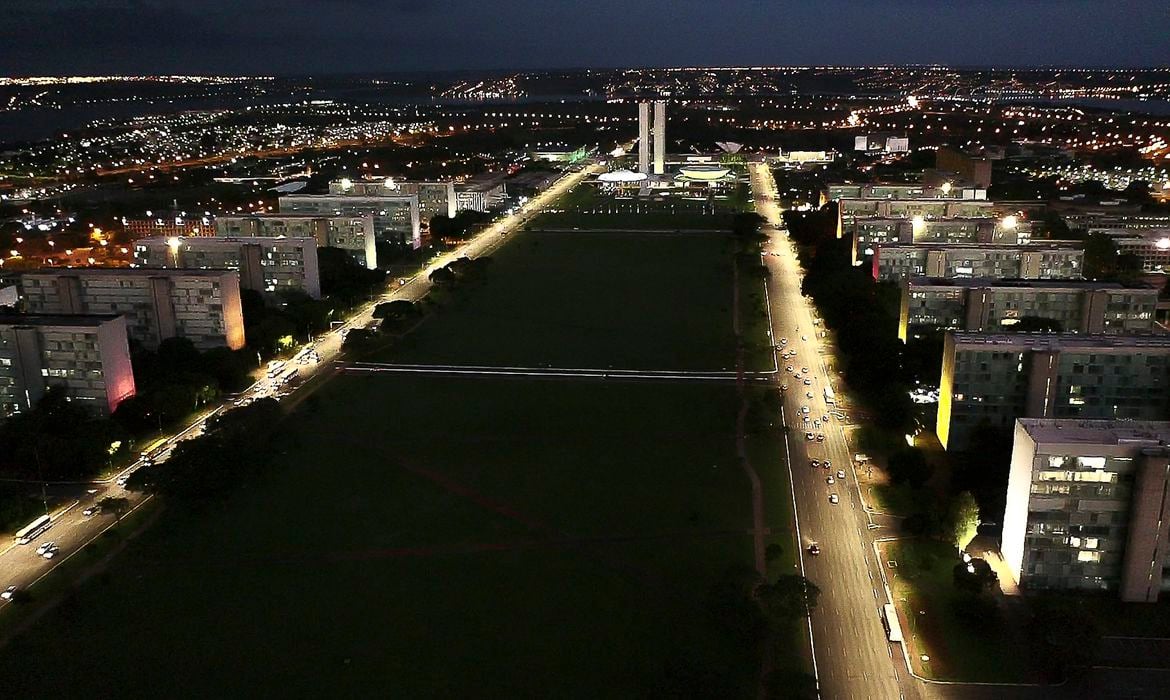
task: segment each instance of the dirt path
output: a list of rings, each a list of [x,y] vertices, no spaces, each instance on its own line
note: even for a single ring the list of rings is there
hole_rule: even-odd
[[[748,400],[746,392],[744,345],[741,334],[740,319],[740,304],[738,263],[733,265],[733,331],[736,338],[736,387],[740,402],[736,420],[736,450],[741,464],[751,483],[752,499],[752,522],[754,565],[761,577],[767,575],[765,534],[766,529],[761,481],[748,456],[746,446],[746,418],[748,410]]]

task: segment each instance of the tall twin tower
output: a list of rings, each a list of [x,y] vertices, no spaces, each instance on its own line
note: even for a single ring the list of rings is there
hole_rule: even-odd
[[[653,125],[651,123],[651,103],[647,101],[639,102],[639,173],[650,174],[651,153],[653,153],[653,173],[660,175],[665,173],[665,147],[666,105],[665,101],[654,101]],[[653,147],[651,148],[650,132],[652,128],[653,134]]]

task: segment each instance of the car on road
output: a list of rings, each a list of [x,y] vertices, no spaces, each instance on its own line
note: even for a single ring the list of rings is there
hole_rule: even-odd
[[[802,367],[801,370],[801,374],[807,374],[809,371],[810,370],[806,367]]]
[[[46,559],[51,559],[58,553],[60,548],[56,544],[52,544],[41,556]]]
[[[810,410],[808,406],[802,406],[800,412],[803,414],[809,414]]]
[[[780,340],[780,344],[783,345],[787,345],[788,341],[788,339],[786,338],[781,338]]]
[[[44,556],[47,551],[55,545],[54,541],[49,541],[41,544],[35,551],[38,556]]]
[[[823,462],[824,467],[827,469],[831,468],[831,460],[827,459],[826,458]]]
[[[815,556],[820,554],[821,550],[818,544],[814,542],[809,546],[808,550],[809,554]]]
[[[128,483],[129,475],[124,475],[117,478],[115,482],[118,486],[124,487]]]
[[[819,460],[814,458],[810,460],[810,463],[813,468],[819,468],[820,464]]]
[[[815,438],[817,442],[824,442],[825,440],[825,435],[822,433],[817,433],[816,437]]]
[[[807,377],[803,379],[803,381],[804,385],[809,386],[812,384],[812,379]]]
[[[808,339],[807,335],[802,335],[801,337],[802,341],[806,341],[806,343]]]
[[[793,365],[789,365],[785,367],[786,371],[790,373],[794,373],[795,371]]]
[[[828,424],[830,420],[830,418],[828,414],[824,414],[821,419],[823,423]]]
[[[839,503],[839,499],[838,494],[834,493],[829,495],[829,503],[835,505]]]
[[[805,436],[806,441],[811,441],[815,440],[815,437],[813,433],[809,432],[807,432]]]
[[[0,599],[8,600],[12,600],[18,590],[16,585],[10,585],[2,592],[0,592]]]
[[[813,397],[813,396],[812,392],[806,392],[806,396],[808,399],[812,399]]]
[[[841,480],[845,479],[845,472],[843,469],[837,471],[837,477],[840,481]]]
[[[83,512],[83,516],[87,517],[91,517],[101,512],[101,506],[96,504],[86,508]]]
[[[826,483],[830,485],[834,485],[836,481],[833,475],[830,474],[826,479]]]
[[[789,384],[785,383],[780,386],[782,391],[787,391],[788,389],[788,385]]]

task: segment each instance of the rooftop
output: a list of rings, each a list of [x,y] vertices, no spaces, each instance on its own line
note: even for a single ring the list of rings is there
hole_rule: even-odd
[[[123,277],[207,277],[216,278],[226,275],[238,275],[238,271],[222,269],[127,268],[106,268],[85,267],[81,268],[44,268],[16,273],[11,276],[17,278],[26,276],[53,277],[110,277],[114,278]]]
[[[154,236],[139,239],[134,241],[134,245],[171,245],[173,241],[177,241],[180,246],[191,246],[196,243],[199,247],[208,246],[213,247],[234,244],[267,244],[274,245],[282,242],[295,243],[300,243],[304,245],[315,244],[317,239],[310,237],[286,237],[282,236],[270,237],[239,237],[209,236],[187,237],[170,237]]]
[[[1106,420],[1058,419],[1020,418],[1016,420],[1036,443],[1077,443],[1103,445],[1117,445],[1136,442],[1164,446],[1170,443],[1170,422],[1157,421]]]
[[[1170,335],[1143,334],[1139,335],[1098,335],[1063,333],[1022,333],[1014,334],[1000,333],[950,332],[956,345],[973,346],[998,346],[1014,349],[1030,349],[1036,351],[1052,351],[1086,349],[1105,351],[1112,350],[1126,350],[1146,348],[1159,351],[1170,351]]]
[[[106,323],[123,317],[116,314],[14,314],[0,314],[0,327],[38,326],[50,327],[55,326],[84,327],[95,328]]]
[[[1040,279],[946,278],[926,277],[910,277],[909,286],[913,288],[938,287],[984,288],[989,287],[1007,289],[1026,289],[1031,288],[1049,290],[1117,290],[1128,289],[1132,291],[1147,292],[1157,296],[1158,290],[1145,285],[1127,286],[1118,282],[1099,281],[1082,279]]]
[[[1028,243],[1016,244],[994,243],[972,243],[968,242],[958,243],[936,242],[899,242],[874,244],[877,248],[886,249],[928,249],[951,250],[1015,250],[1023,252],[1051,251],[1070,252],[1083,252],[1078,241],[1032,241]]]

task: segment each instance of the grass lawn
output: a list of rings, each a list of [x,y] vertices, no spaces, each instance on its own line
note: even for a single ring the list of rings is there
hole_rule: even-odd
[[[305,401],[282,427],[276,470],[203,513],[168,506],[160,522],[133,542],[112,567],[0,654],[0,685],[10,697],[129,696],[151,693],[196,697],[291,694],[304,697],[605,697],[674,696],[685,692],[720,698],[756,697],[755,651],[732,639],[706,611],[705,592],[727,567],[751,563],[749,483],[735,456],[736,391],[731,384],[593,381],[342,374]],[[721,237],[523,234],[499,252],[485,283],[459,294],[389,355],[402,361],[712,369],[732,366],[730,247]],[[774,542],[789,543],[787,493],[778,441],[759,438],[748,445],[765,484]],[[794,550],[788,545],[773,574],[790,565]]]
[[[907,650],[917,673],[931,679],[979,682],[1032,682],[1037,680],[1024,642],[1009,630],[1006,622],[990,622],[980,630],[956,614],[956,603],[962,597],[953,584],[952,568],[959,560],[952,546],[939,541],[907,539],[879,544],[882,562],[901,616],[903,632],[909,644]],[[885,563],[892,560],[899,565],[890,569]],[[924,663],[920,657],[924,653],[930,659]]]
[[[732,244],[728,236],[696,234],[671,236],[594,232],[577,234],[527,232],[496,252],[486,283],[456,292],[449,307],[425,322],[422,328],[383,356],[371,358],[389,361],[463,364],[717,371],[734,369],[734,340],[732,324]]]

